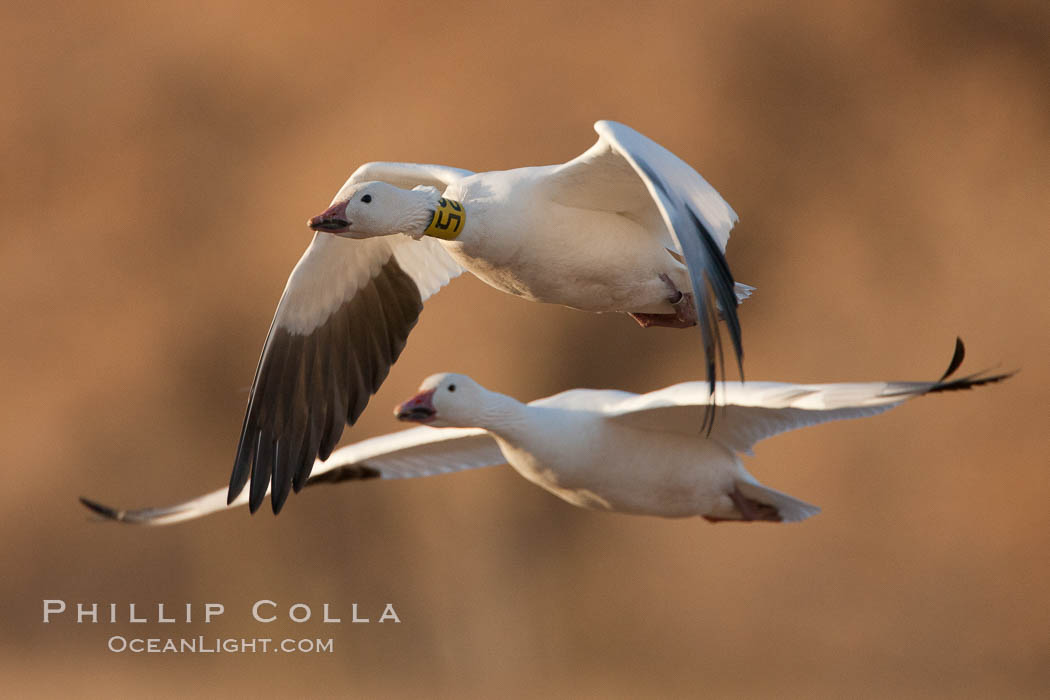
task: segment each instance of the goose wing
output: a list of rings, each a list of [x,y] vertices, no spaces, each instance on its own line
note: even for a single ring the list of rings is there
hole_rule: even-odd
[[[329,484],[350,480],[412,478],[503,464],[505,460],[493,438],[482,429],[442,429],[423,426],[373,438],[335,450],[325,462],[317,462],[303,485]],[[228,504],[226,489],[219,489],[198,498],[174,506],[119,510],[82,497],[81,502],[99,515],[126,523],[154,525],[164,525],[197,518],[219,511],[233,509],[249,502],[249,492],[243,492]]]
[[[352,174],[342,188],[364,181],[381,181],[403,189],[411,189],[417,185],[432,186],[444,191],[450,184],[475,173],[468,170],[441,165],[392,162],[370,162],[361,166]],[[339,198],[338,193],[333,203]]]
[[[721,341],[717,326],[718,313],[725,319],[738,364],[742,372],[742,344],[734,281],[724,254],[730,230],[737,219],[735,212],[710,184],[691,167],[668,150],[631,128],[613,121],[599,121],[594,126],[600,138],[593,146],[578,157],[552,170],[544,185],[550,198],[568,206],[617,212],[638,222],[665,247],[676,252],[689,270],[705,354],[709,394],[714,392],[718,369],[724,374]]]
[[[949,369],[939,380],[931,382],[881,382],[810,384],[806,385],[771,382],[751,382],[720,385],[715,395],[718,418],[709,436],[738,452],[749,454],[758,441],[786,431],[835,420],[870,416],[886,411],[910,399],[930,393],[961,390],[1002,381],[1013,373],[979,373],[955,379],[949,378],[962,362],[965,348],[958,339]],[[709,396],[705,382],[688,382],[643,395],[634,395],[617,402],[609,402],[603,412],[612,420],[638,429],[695,434],[695,426],[709,408]]]
[[[316,457],[327,458],[340,438],[345,423],[353,424],[400,354],[422,308],[423,301],[462,271],[436,241],[396,236],[354,241],[319,232],[291,273],[264,344],[250,394],[227,496],[231,503],[251,479],[249,506],[254,513],[270,488],[272,507],[278,513],[292,486],[297,492],[306,482]]]

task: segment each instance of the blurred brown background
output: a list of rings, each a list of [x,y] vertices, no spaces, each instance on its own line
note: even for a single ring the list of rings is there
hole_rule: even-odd
[[[786,3],[319,3],[266,6],[256,3],[10,3],[2,9],[2,320],[0,434],[3,456],[0,684],[14,696],[239,694],[472,697],[1046,697],[1050,683],[1050,543],[1047,386],[1050,145],[1050,6],[1041,0],[931,3],[859,1]],[[741,214],[727,253],[738,279],[759,289],[742,308],[748,377],[789,381],[931,379],[946,365],[956,333],[968,341],[970,370],[998,365],[1023,372],[1003,386],[923,399],[879,418],[814,428],[764,442],[747,464],[763,482],[824,507],[821,516],[797,526],[738,526],[595,514],[571,508],[502,468],[424,480],[312,489],[290,500],[281,517],[228,513],[181,526],[152,530],[96,524],[75,501],[81,494],[126,507],[171,503],[225,485],[260,345],[287,274],[310,238],[303,221],[323,208],[351,170],[370,159],[434,162],[481,170],[566,161],[592,144],[598,118],[622,120],[663,143],[701,171]],[[400,362],[347,441],[397,429],[389,410],[431,372],[457,369],[524,400],[580,385],[646,391],[700,376],[697,332],[639,329],[630,320],[520,302],[465,276],[431,301]],[[136,655],[106,651],[111,636],[334,637],[332,655]],[[41,624],[42,599],[141,605],[223,602],[228,612],[213,625]],[[331,606],[346,622],[353,602],[374,619],[386,601],[395,603],[402,625],[255,624],[247,611],[259,598]]]

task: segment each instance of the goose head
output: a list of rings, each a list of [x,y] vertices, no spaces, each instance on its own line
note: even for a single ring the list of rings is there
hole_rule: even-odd
[[[420,384],[418,393],[395,408],[395,415],[399,421],[421,423],[439,427],[475,427],[480,410],[484,403],[486,390],[469,377],[460,374],[444,373],[430,376]]]
[[[412,190],[405,190],[381,181],[370,181],[345,185],[336,196],[329,208],[308,221],[308,226],[315,231],[325,232],[348,238],[360,239],[404,233],[417,238],[422,235],[432,217],[440,196],[435,187],[418,187]]]

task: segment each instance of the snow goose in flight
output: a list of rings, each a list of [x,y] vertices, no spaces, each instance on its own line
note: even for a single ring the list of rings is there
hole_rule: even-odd
[[[641,325],[700,326],[709,392],[713,392],[722,354],[717,324],[718,313],[726,320],[738,364],[743,354],[736,305],[752,288],[734,282],[723,254],[736,214],[696,171],[658,144],[624,125],[602,120],[595,125],[599,141],[580,156],[560,165],[478,173],[443,166],[377,162],[362,165],[338,192],[329,208],[308,223],[318,233],[290,275],[267,337],[252,386],[227,497],[232,503],[250,479],[249,506],[254,513],[269,490],[274,513],[281,509],[291,487],[297,492],[306,484],[316,457],[327,460],[347,423],[354,423],[402,350],[425,300],[465,269],[495,288],[527,299],[596,312],[629,312]]]
[[[708,438],[697,432],[697,422],[710,401],[706,382],[683,383],[643,395],[619,391],[576,389],[526,404],[486,389],[464,375],[438,374],[423,381],[419,393],[396,408],[398,420],[430,424],[344,446],[315,466],[307,485],[357,479],[418,477],[508,463],[525,478],[574,505],[590,509],[668,517],[701,516],[711,521],[799,521],[818,513],[819,508],[760,484],[742,465],[739,454],[750,454],[757,441],[786,431],[833,420],[875,415],[924,394],[965,389],[1002,380],[1011,375],[981,373],[957,379],[948,379],[961,362],[964,349],[959,341],[949,370],[936,382],[886,382],[801,385],[769,382],[723,383],[715,390],[719,416]],[[101,515],[128,523],[169,524],[246,504],[249,494],[242,494],[227,506],[225,488],[188,502],[165,508],[119,511],[82,498],[84,504]]]

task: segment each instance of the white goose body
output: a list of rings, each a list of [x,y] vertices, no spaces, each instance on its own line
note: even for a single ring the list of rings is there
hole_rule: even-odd
[[[734,507],[727,496],[737,479],[753,481],[737,457],[722,444],[698,434],[653,433],[617,423],[592,410],[574,410],[538,405],[526,405],[489,391],[485,401],[513,408],[493,419],[486,417],[481,426],[492,434],[508,464],[529,481],[572,504],[584,508],[634,514],[679,517],[702,515],[730,517]]]
[[[596,510],[674,518],[698,515],[710,520],[798,522],[819,512],[817,507],[760,484],[742,465],[740,454],[750,454],[756,442],[785,431],[834,420],[872,416],[924,394],[960,390],[1000,381],[1011,374],[979,374],[948,380],[963,358],[961,341],[946,373],[936,382],[882,382],[803,385],[769,382],[720,384],[714,397],[719,415],[709,435],[697,433],[710,400],[705,382],[687,382],[642,395],[618,391],[576,389],[526,404],[486,389],[462,374],[437,374],[424,381],[418,394],[396,408],[399,420],[430,424],[347,445],[315,465],[308,484],[338,483],[345,480],[410,478],[509,463],[521,476],[575,506]],[[119,511],[82,498],[85,505],[103,516],[129,523],[166,524],[194,518],[249,503],[249,493],[242,493],[228,505],[225,488],[172,507]]]
[[[641,224],[619,213],[565,205],[548,197],[542,186],[556,166],[478,174],[452,184],[445,192],[446,197],[463,203],[467,221],[458,238],[440,244],[459,265],[496,289],[532,301],[557,304],[591,312],[673,313],[668,287],[660,276],[667,275],[678,289],[690,290],[689,269],[671,255],[676,245],[669,235],[654,245],[653,237]]]

